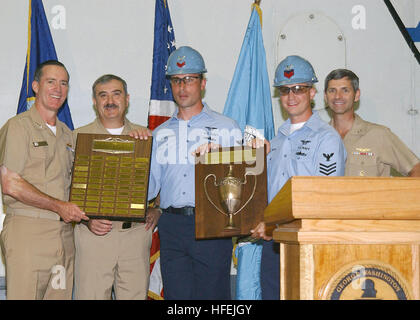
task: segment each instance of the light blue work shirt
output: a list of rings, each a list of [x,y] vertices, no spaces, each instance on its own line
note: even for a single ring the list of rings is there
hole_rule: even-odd
[[[270,203],[276,195],[291,176],[343,176],[345,171],[346,151],[341,138],[334,128],[329,125],[321,119],[315,110],[304,126],[290,134],[291,123],[289,118],[279,129],[278,134],[270,141],[271,147],[271,151],[267,156],[267,168],[268,200]]]
[[[202,111],[187,121],[177,118],[178,108],[175,111],[172,117],[158,127],[153,132],[153,142],[148,193],[148,200],[155,198],[160,190],[160,208],[166,208],[170,206],[177,208],[187,206],[195,207],[195,157],[192,153],[201,145],[210,142],[219,144],[223,147],[241,145],[242,141],[242,133],[236,121],[210,109],[205,103]]]

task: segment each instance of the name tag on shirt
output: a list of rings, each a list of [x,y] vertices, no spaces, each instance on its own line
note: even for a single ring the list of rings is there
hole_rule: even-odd
[[[41,141],[37,142],[33,142],[34,147],[48,146],[48,145],[47,141]]]

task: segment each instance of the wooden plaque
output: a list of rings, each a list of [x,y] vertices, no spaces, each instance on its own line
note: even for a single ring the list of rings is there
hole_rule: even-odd
[[[253,149],[249,147],[232,147],[228,148],[221,148],[206,154],[197,158],[197,162],[195,166],[195,207],[196,239],[218,238],[249,235],[251,229],[255,227],[259,222],[263,221],[264,210],[267,205],[267,180],[265,148]],[[240,182],[241,190],[240,203],[236,206],[239,208],[244,208],[233,216],[233,221],[234,229],[226,228],[229,224],[228,210],[226,205],[226,201],[221,201],[220,188],[223,184],[223,179],[229,176],[229,171],[234,179],[235,178]]]
[[[88,217],[122,221],[144,221],[147,207],[147,197],[152,137],[147,140],[139,140],[126,135],[89,134],[79,133],[77,139],[70,194],[70,201],[76,204],[85,212]]]

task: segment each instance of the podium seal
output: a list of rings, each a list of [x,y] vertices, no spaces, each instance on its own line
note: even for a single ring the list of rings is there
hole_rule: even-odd
[[[326,286],[321,299],[330,300],[410,300],[411,298],[405,279],[391,266],[378,261],[358,261],[342,268],[332,277]]]

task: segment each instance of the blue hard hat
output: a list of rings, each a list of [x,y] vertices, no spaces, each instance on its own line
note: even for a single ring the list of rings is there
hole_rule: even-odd
[[[182,46],[171,53],[168,58],[166,75],[169,76],[179,74],[199,74],[207,72],[204,61],[200,53],[196,50],[188,46]]]
[[[276,87],[290,84],[303,83],[315,83],[319,81],[316,76],[312,65],[308,61],[301,57],[296,55],[292,55],[287,57],[279,63],[277,67],[275,72],[274,87]]]

